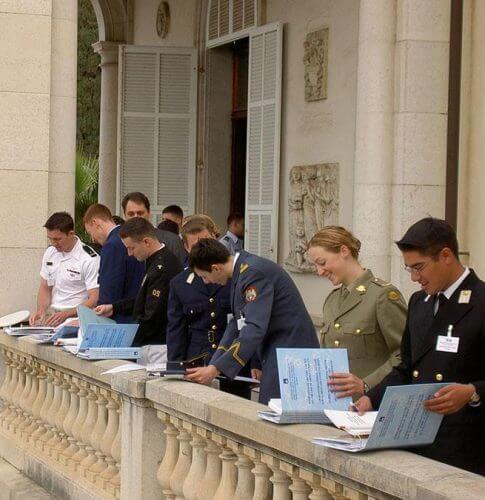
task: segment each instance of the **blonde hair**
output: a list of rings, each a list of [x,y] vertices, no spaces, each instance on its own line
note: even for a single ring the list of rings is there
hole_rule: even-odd
[[[221,235],[218,227],[210,217],[204,214],[195,214],[190,216],[186,217],[182,226],[180,234],[186,243],[188,233],[189,234],[196,234],[204,230],[207,230],[217,238]]]
[[[308,244],[308,248],[313,247],[322,247],[328,251],[334,253],[339,253],[342,246],[346,246],[349,250],[353,258],[357,260],[361,246],[361,242],[348,230],[340,226],[326,226],[321,229],[313,236]]]

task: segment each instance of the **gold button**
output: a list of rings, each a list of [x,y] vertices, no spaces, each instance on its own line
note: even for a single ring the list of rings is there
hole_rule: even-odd
[[[211,312],[210,316],[213,318],[217,315],[216,314],[215,312]]]
[[[212,344],[212,348],[215,349],[217,348],[217,344]]]
[[[319,331],[319,332],[322,336],[324,334],[324,330],[322,327]]]
[[[360,334],[361,333],[361,329],[356,329],[355,332],[356,334]]]
[[[335,347],[339,347],[340,343],[340,342],[339,340],[335,340],[334,343]]]
[[[217,326],[216,325],[212,325],[212,330],[216,330],[217,328]]]
[[[209,300],[210,303],[213,303],[215,300],[212,296]]]
[[[335,323],[334,326],[337,330],[338,329],[340,328],[340,324],[339,323]]]
[[[419,372],[418,370],[414,370],[412,376],[413,374],[413,378],[417,378],[419,376]]]
[[[441,382],[443,379],[443,375],[441,373],[437,373],[435,376],[436,380],[439,382]]]

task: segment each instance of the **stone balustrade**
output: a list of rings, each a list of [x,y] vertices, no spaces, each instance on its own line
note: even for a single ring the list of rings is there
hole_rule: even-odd
[[[484,498],[485,478],[402,451],[394,450],[353,455],[313,445],[311,441],[314,436],[338,436],[341,432],[329,426],[311,425],[278,426],[259,420],[256,414],[261,405],[210,388],[181,381],[145,377],[143,370],[102,376],[104,370],[125,363],[121,361],[90,362],[79,359],[54,347],[35,344],[27,339],[14,339],[0,332],[0,351],[6,366],[6,374],[0,389],[0,456],[58,497],[78,499],[97,498],[199,500],[264,500],[359,500],[393,498],[427,499]]]

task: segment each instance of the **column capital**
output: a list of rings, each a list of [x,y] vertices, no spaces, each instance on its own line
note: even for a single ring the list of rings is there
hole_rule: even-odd
[[[93,51],[101,56],[101,62],[100,66],[102,67],[106,65],[113,64],[118,64],[118,53],[120,42],[103,41],[99,41],[92,44]]]

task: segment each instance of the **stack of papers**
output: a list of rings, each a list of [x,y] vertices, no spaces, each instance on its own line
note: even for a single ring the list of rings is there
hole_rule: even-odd
[[[258,414],[262,419],[279,424],[308,423],[329,423],[329,418],[324,414],[324,409],[347,410],[352,399],[348,397],[339,399],[329,390],[328,382],[331,372],[349,373],[347,349],[311,349],[305,348],[297,349],[277,348],[277,358],[281,399],[271,399],[268,405],[270,411],[259,411]]]
[[[370,412],[360,417],[358,414],[351,415],[347,412],[326,412],[328,416],[336,426],[344,430],[353,437],[337,439],[322,437],[316,437],[312,443],[328,447],[351,452],[389,448],[401,448],[423,446],[433,443],[442,421],[443,415],[427,411],[423,403],[428,399],[434,397],[434,393],[447,384],[412,384],[414,385],[394,386],[387,387],[378,412]],[[367,438],[361,438],[368,434]]]

